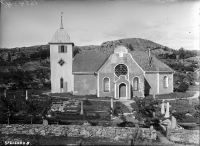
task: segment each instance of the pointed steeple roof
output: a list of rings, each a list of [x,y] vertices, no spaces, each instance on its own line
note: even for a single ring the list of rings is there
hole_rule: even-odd
[[[66,43],[70,42],[70,38],[66,30],[64,29],[62,20],[62,16],[63,12],[61,12],[61,22],[60,29],[59,29],[55,32],[53,37],[51,41],[49,42],[54,43]]]

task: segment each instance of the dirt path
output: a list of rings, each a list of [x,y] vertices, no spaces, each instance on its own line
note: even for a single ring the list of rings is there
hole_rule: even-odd
[[[132,100],[119,100],[120,102],[126,106],[129,110],[131,113],[133,110],[132,106],[131,108],[131,103],[136,102]]]

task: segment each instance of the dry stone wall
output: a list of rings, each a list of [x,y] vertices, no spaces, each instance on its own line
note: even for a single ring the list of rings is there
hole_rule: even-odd
[[[177,129],[169,128],[168,126],[167,131],[167,136],[169,140],[176,142],[190,143],[195,144],[199,144],[200,140],[199,138],[200,136],[199,137],[199,133],[200,135],[199,130],[191,130],[181,129]]]
[[[45,136],[46,135],[62,136],[77,137],[104,137],[114,139],[116,140],[121,139],[127,139],[127,138],[131,139],[134,137],[131,137],[139,131],[135,128],[125,127],[112,127],[94,126],[74,125],[49,125],[45,126],[41,125],[22,125],[14,124],[10,126],[12,127],[6,127],[5,123],[0,127],[0,132],[3,134],[23,134],[32,135],[37,134]],[[147,128],[141,128],[140,131],[141,135],[145,138],[152,139],[156,139],[157,135],[155,130],[153,131]]]

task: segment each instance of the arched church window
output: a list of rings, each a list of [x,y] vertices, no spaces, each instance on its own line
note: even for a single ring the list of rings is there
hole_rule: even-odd
[[[138,91],[139,89],[139,78],[137,77],[136,76],[133,80],[133,89],[134,91]]]
[[[107,77],[103,79],[103,88],[104,92],[109,92],[109,87],[110,89],[109,85],[110,87],[109,82],[109,78]]]
[[[60,78],[60,87],[62,90],[63,86],[63,78]]]
[[[122,75],[126,75],[128,72],[127,66],[123,64],[120,64],[115,67],[115,72],[116,76],[120,77],[118,76]]]
[[[168,77],[166,76],[164,76],[163,81],[163,87],[166,88],[168,87]]]

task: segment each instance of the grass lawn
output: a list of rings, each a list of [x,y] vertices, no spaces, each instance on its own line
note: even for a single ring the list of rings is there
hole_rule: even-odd
[[[189,86],[189,90],[187,91],[199,91],[200,90],[200,86],[198,85],[191,85],[193,86]]]
[[[186,100],[170,101],[169,102],[170,106],[171,105],[170,111],[176,110],[175,111],[177,112],[173,114],[177,119],[178,122],[183,123],[199,123],[199,115],[196,109],[195,110],[195,105],[199,105],[196,100],[198,99],[189,99],[192,101]],[[189,113],[193,116],[187,116],[184,114]]]
[[[62,98],[60,97],[67,98],[65,97],[69,98],[82,99],[87,99],[98,100],[96,101],[101,100],[109,100],[107,101],[111,100],[111,97],[97,97],[97,95],[81,95],[83,96],[79,95],[74,95],[67,93],[50,93],[50,96],[54,97],[57,98],[55,97]],[[115,100],[114,98],[113,100]]]
[[[75,99],[79,100],[83,100],[83,110],[84,110],[88,112],[99,111],[105,111],[110,112],[111,103],[110,100],[103,101],[97,100],[87,100],[91,98],[75,98]],[[121,111],[125,113],[129,112],[129,110],[125,105],[120,102],[118,102],[118,106],[123,110]],[[59,102],[69,100],[69,98],[60,98],[52,97],[52,98],[54,102]],[[71,110],[77,109],[77,110],[79,109],[80,111],[80,106],[79,106],[75,108],[66,108],[69,109],[73,109]],[[115,107],[116,106],[116,102],[113,102],[113,106]],[[73,99],[74,99],[74,98],[70,98]],[[87,97],[86,95],[85,97]]]
[[[88,101],[92,104],[91,105],[85,104],[83,108],[84,109],[87,111],[92,111],[90,112],[95,111],[108,111],[109,113],[111,105],[111,104],[110,102],[102,101]],[[121,108],[123,113],[125,113],[129,112],[129,110],[125,105],[120,102],[118,102],[119,107]],[[114,102],[113,104],[114,108],[116,106],[116,102]]]
[[[180,92],[172,92],[174,93],[165,94],[155,95],[156,97],[156,99],[170,99],[181,98],[185,98],[193,96],[195,93],[196,92],[192,93],[194,92],[187,93],[186,91],[186,93]],[[145,97],[149,98],[152,98],[154,96],[152,95],[149,95]]]
[[[179,112],[182,112],[191,111],[195,110],[194,105],[188,103],[190,102],[187,100],[178,100],[177,102],[175,101],[169,101],[169,103],[171,106],[170,110],[173,110],[171,111],[175,110]]]

